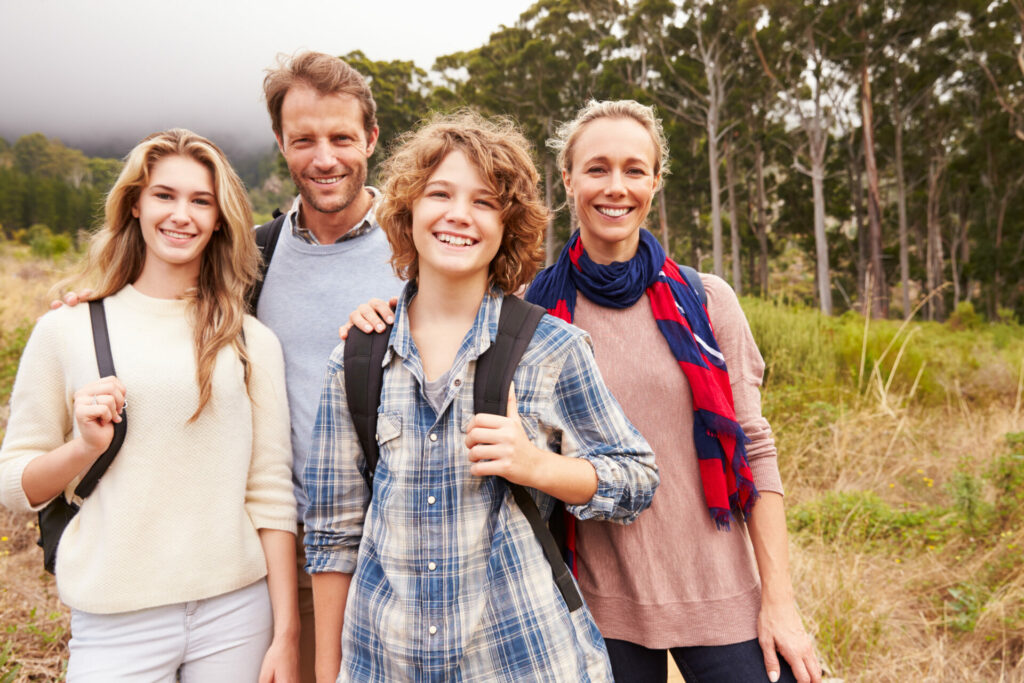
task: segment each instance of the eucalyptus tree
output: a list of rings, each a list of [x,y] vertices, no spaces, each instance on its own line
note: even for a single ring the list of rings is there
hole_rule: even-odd
[[[514,116],[541,151],[559,122],[570,118],[581,105],[596,95],[595,88],[605,60],[611,58],[619,42],[614,38],[617,23],[624,12],[623,5],[616,0],[540,0],[521,14],[514,26],[503,26],[480,48],[437,58],[434,69],[442,74],[445,84],[456,100],[490,113]],[[541,153],[546,197],[549,208],[553,208],[558,175],[551,155]],[[554,221],[547,229],[546,252],[549,265],[557,254]]]
[[[842,22],[848,19],[849,7],[842,4],[827,4],[811,0],[771,0],[763,5],[766,19],[750,28],[751,41],[765,73],[775,85],[780,104],[788,115],[796,120],[805,138],[794,151],[793,167],[811,178],[813,199],[813,222],[818,300],[822,312],[830,316],[833,310],[825,206],[826,155],[831,130],[835,122],[835,106],[847,106],[849,88],[836,51],[836,35]]]
[[[656,52],[652,96],[664,108],[678,117],[702,128],[706,136],[711,208],[713,267],[715,274],[724,278],[724,245],[722,221],[720,168],[726,136],[736,124],[736,118],[726,119],[724,107],[738,67],[744,56],[741,16],[727,3],[716,3],[711,0],[684,0],[678,4],[667,0],[641,0],[632,7],[632,14],[645,16],[649,22],[660,28],[650,32]]]

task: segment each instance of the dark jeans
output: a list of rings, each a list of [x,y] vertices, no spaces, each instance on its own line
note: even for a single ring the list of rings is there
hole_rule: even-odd
[[[716,646],[677,647],[669,650],[687,683],[769,683],[764,665],[763,654],[757,639],[748,641],[730,645]],[[666,650],[649,649],[623,640],[605,639],[611,663],[614,678],[617,683],[665,683],[668,675]],[[779,654],[780,670],[780,683],[795,683],[795,678],[787,662]]]

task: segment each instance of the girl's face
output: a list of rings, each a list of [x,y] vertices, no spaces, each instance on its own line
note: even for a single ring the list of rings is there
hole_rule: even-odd
[[[501,218],[501,205],[489,185],[484,181],[475,165],[460,151],[454,151],[445,158],[430,177],[421,196],[412,205],[412,235],[418,256],[418,269],[420,284],[441,279],[449,282],[456,280],[486,287],[490,264],[496,255],[501,244],[504,227]]]
[[[576,141],[570,161],[571,171],[563,171],[563,180],[568,197],[573,201],[583,243],[590,258],[598,263],[606,264],[616,261],[627,261],[635,255],[639,241],[639,232],[650,210],[659,175],[655,173],[656,155],[655,143],[643,125],[631,118],[605,118],[594,119],[583,127]]]
[[[149,181],[132,209],[133,216],[138,219],[146,246],[146,254],[143,272],[153,271],[198,277],[201,256],[213,233],[218,229],[219,214],[211,171],[204,165],[191,158],[176,155],[166,157],[156,162],[151,169]]]

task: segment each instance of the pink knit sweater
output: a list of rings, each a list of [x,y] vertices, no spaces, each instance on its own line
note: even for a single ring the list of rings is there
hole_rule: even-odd
[[[692,395],[686,380],[656,324],[646,295],[629,309],[610,309],[599,306],[578,294],[574,324],[592,334],[598,365],[606,382],[632,422],[653,446],[662,480],[650,508],[628,527],[594,520],[577,524],[579,585],[603,635],[659,649],[681,646],[731,644],[756,638],[756,621],[760,606],[760,583],[746,525],[733,523],[731,532],[716,530],[704,500],[693,439]],[[716,276],[702,275],[713,329],[730,374],[737,418],[751,442],[746,448],[758,491],[782,492],[771,428],[761,414],[759,388],[765,367],[736,296],[728,284]]]

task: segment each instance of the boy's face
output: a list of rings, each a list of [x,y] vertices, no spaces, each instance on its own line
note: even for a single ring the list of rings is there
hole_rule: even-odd
[[[501,204],[478,170],[461,151],[454,151],[445,158],[430,177],[422,194],[412,205],[412,236],[417,252],[420,285],[440,281],[450,284],[455,281],[474,286],[487,284],[490,266],[501,245],[504,228],[501,216]]]

